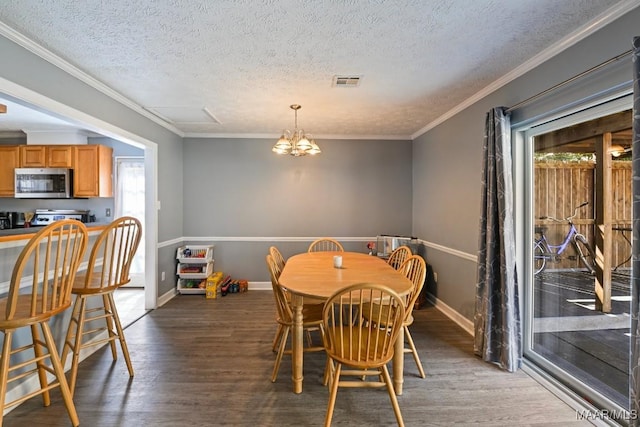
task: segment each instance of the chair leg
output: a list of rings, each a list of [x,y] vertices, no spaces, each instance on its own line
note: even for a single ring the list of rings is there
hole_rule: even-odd
[[[404,423],[400,409],[397,399],[394,387],[391,380],[386,364],[381,367],[381,372],[387,387],[388,392],[398,424],[398,427],[404,427]]]
[[[420,374],[421,378],[426,378],[426,376],[422,365],[416,348],[408,327],[404,326],[405,337],[406,337],[412,354]]]
[[[282,324],[278,323],[278,325],[274,338],[272,345],[272,352],[276,352],[278,347],[279,347],[280,340],[282,336],[283,328]]]
[[[73,305],[71,313],[70,320],[62,350],[61,357],[61,362],[64,367],[70,350],[73,353],[75,340],[79,330],[78,326],[79,322],[79,317],[78,315],[80,307],[80,302],[81,296],[76,296]]]
[[[109,293],[108,296],[109,305],[112,312],[121,347],[127,366],[130,376],[130,377],[134,377],[134,372],[124,334],[113,296],[113,293]]]
[[[271,381],[275,383],[279,369],[284,352],[290,330],[289,326],[283,326],[283,330],[282,335],[280,340],[280,344],[276,358],[272,375]]]
[[[331,385],[328,405],[324,423],[325,427],[330,427],[333,415],[337,394],[342,366],[340,363],[336,363],[335,369],[333,373],[332,379],[330,381]]]
[[[7,387],[9,365],[12,341],[13,331],[4,331],[4,337],[1,357],[0,362],[0,426],[2,425]]]
[[[44,322],[39,324],[41,325],[45,340],[49,353],[53,369],[57,378],[61,392],[68,414],[73,426],[76,427],[79,425],[79,420],[68,384],[64,372],[56,346],[51,332],[48,323]]]
[[[114,316],[113,309],[115,306],[111,307],[109,299],[107,293],[102,296],[103,309],[105,314],[105,320],[107,327],[107,331],[109,338],[109,343],[111,348],[112,356],[113,360],[117,360],[117,352],[115,340],[119,333],[118,331],[114,332],[114,323],[113,318]]]
[[[49,383],[47,377],[47,371],[43,362],[42,358],[44,354],[42,347],[44,342],[41,339],[36,325],[31,325],[30,327],[32,336],[32,340],[34,353],[37,360],[36,363],[41,390],[44,390],[42,394],[43,404],[45,407],[50,405],[50,395],[48,388]],[[52,349],[48,348],[50,354]]]
[[[63,353],[61,358],[61,362],[64,368],[69,351],[72,351],[72,359],[69,376],[69,386],[71,395],[75,395],[75,389],[79,362],[79,358],[82,347],[82,341],[85,322],[86,302],[87,298],[83,296],[78,295],[74,304],[66,340],[63,349]],[[73,329],[73,322],[76,326],[75,331],[75,336]]]
[[[323,386],[327,386],[331,387],[331,381],[333,377],[333,374],[334,368],[332,359],[327,355],[326,357],[325,370],[323,380]]]

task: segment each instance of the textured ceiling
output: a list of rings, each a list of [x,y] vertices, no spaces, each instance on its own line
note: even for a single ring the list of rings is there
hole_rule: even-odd
[[[293,114],[288,105],[295,103],[303,105],[298,115],[299,126],[316,136],[409,138],[459,104],[617,4],[628,0],[348,0],[339,1],[257,0],[195,1],[179,0],[1,0],[0,22],[61,58],[144,109],[162,117],[183,135],[276,135],[284,128],[293,128]],[[340,88],[331,86],[335,75],[362,75],[359,87]],[[0,130],[7,130],[0,116]]]

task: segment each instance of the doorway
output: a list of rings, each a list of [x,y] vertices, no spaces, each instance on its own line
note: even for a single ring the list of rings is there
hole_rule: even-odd
[[[142,225],[142,237],[130,268],[131,282],[117,290],[115,296],[123,326],[130,324],[146,313],[145,306],[145,237],[145,162],[144,157],[115,157],[115,184],[116,188],[114,206],[116,217],[131,216],[139,219]]]
[[[144,232],[146,228],[145,223],[145,169],[143,157],[116,157],[115,162],[115,178],[116,186],[115,209],[116,217],[125,216],[132,216],[140,220],[142,227],[142,232],[143,236],[141,240],[140,245],[135,255],[130,270],[131,282],[126,286],[144,288],[145,245]]]
[[[525,357],[548,375],[601,408],[621,412],[628,409],[629,372],[630,288],[631,177],[630,102],[627,96],[538,125],[532,125],[521,133],[516,130],[516,147],[521,148],[523,171],[529,194],[522,206],[523,242],[527,260],[524,287],[524,323]],[[609,245],[604,245],[597,235],[607,228],[611,231]],[[597,171],[605,169],[610,172],[610,178],[604,179]],[[600,292],[598,285],[609,282],[606,292]]]

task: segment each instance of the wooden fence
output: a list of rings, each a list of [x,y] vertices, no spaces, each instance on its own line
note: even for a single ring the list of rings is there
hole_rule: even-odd
[[[595,162],[585,162],[572,163],[558,162],[537,162],[534,167],[534,216],[536,226],[545,225],[547,238],[552,244],[561,244],[569,229],[566,223],[560,224],[550,220],[540,220],[542,216],[565,218],[573,214],[574,208],[583,202],[588,202],[588,205],[578,210],[578,214],[573,220],[579,232],[585,235],[593,247],[594,243],[595,193]],[[614,228],[631,228],[632,197],[631,161],[614,161],[612,167],[612,224]],[[629,258],[631,254],[631,231],[618,230],[613,233],[613,244],[611,256],[611,265],[620,269],[630,268]],[[549,268],[570,268],[579,267],[579,260],[568,258],[577,255],[571,246],[563,255],[563,260]]]

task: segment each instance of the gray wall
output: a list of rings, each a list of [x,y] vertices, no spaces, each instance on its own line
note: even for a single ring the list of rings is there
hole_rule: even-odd
[[[91,87],[57,67],[11,41],[0,36],[0,52],[2,52],[3,64],[0,68],[0,77],[51,99],[64,105],[87,114],[109,124],[153,142],[158,145],[158,198],[162,203],[162,210],[158,212],[158,241],[182,237],[182,141],[180,137],[97,90]],[[0,83],[0,93],[5,91]]]
[[[305,243],[286,237],[345,236],[367,239],[378,234],[412,234],[427,241],[426,256],[438,274],[437,297],[469,319],[473,317],[474,288],[476,283],[474,258],[477,250],[481,153],[485,112],[493,106],[514,104],[588,68],[629,49],[640,18],[640,10],[636,9],[622,18],[419,137],[412,143],[405,141],[318,141],[325,152],[317,158],[279,158],[269,151],[273,142],[265,140],[187,139],[183,142],[181,138],[7,39],[0,36],[0,52],[4,53],[0,77],[158,144],[158,197],[163,207],[158,213],[158,271],[167,271],[168,280],[160,285],[159,295],[174,286],[175,257],[173,240],[198,236],[197,243],[205,243],[208,238],[217,245],[215,255],[220,268],[252,280],[267,280],[261,255],[270,243],[276,243],[292,253],[305,247]],[[586,85],[581,92],[568,90],[517,113],[514,118],[521,121],[553,106],[570,103],[586,92],[622,83],[619,77],[603,74],[597,86]],[[362,243],[349,242],[352,248],[365,250]],[[227,236],[226,242],[213,240]]]
[[[485,114],[492,107],[513,105],[630,49],[633,37],[639,35],[640,9],[635,9],[611,24],[469,107],[416,139],[413,148],[413,234],[427,241],[427,259],[439,276],[435,291],[437,298],[468,319],[473,320],[476,277],[476,266],[472,258],[477,254],[480,207],[480,185]],[[575,84],[514,112],[512,122],[526,122],[562,106],[570,105],[607,89],[628,86],[632,76],[630,55],[626,60],[590,76],[588,81]],[[524,197],[527,189],[514,187],[517,197]]]
[[[306,250],[309,242],[297,239],[324,236],[356,238],[344,243],[347,249],[366,252],[366,240],[381,234],[410,234],[412,186],[411,163],[411,141],[317,140],[323,151],[322,155],[298,158],[276,155],[270,151],[276,140],[256,139],[188,139],[184,142],[184,236],[200,237],[199,244],[215,243],[215,268],[235,277],[256,281],[269,281],[264,258],[271,243],[277,246],[287,255]]]
[[[49,63],[28,50],[19,46],[10,40],[0,36],[0,52],[2,52],[2,67],[0,67],[0,92],[14,97],[18,94],[9,92],[11,88],[3,86],[4,80],[20,86],[70,108],[82,112],[100,120],[106,125],[113,126],[157,144],[158,166],[158,192],[157,197],[162,203],[162,210],[158,212],[158,230],[153,230],[158,236],[159,241],[179,238],[183,235],[182,224],[183,201],[182,196],[182,139],[178,136],[79,80],[56,66]],[[58,315],[50,324],[58,339],[68,324],[68,319]],[[158,270],[175,269],[175,257],[170,261],[171,265],[159,265]],[[21,340],[22,333],[28,334],[25,329],[16,338],[17,342]],[[158,259],[166,259],[159,254]]]

